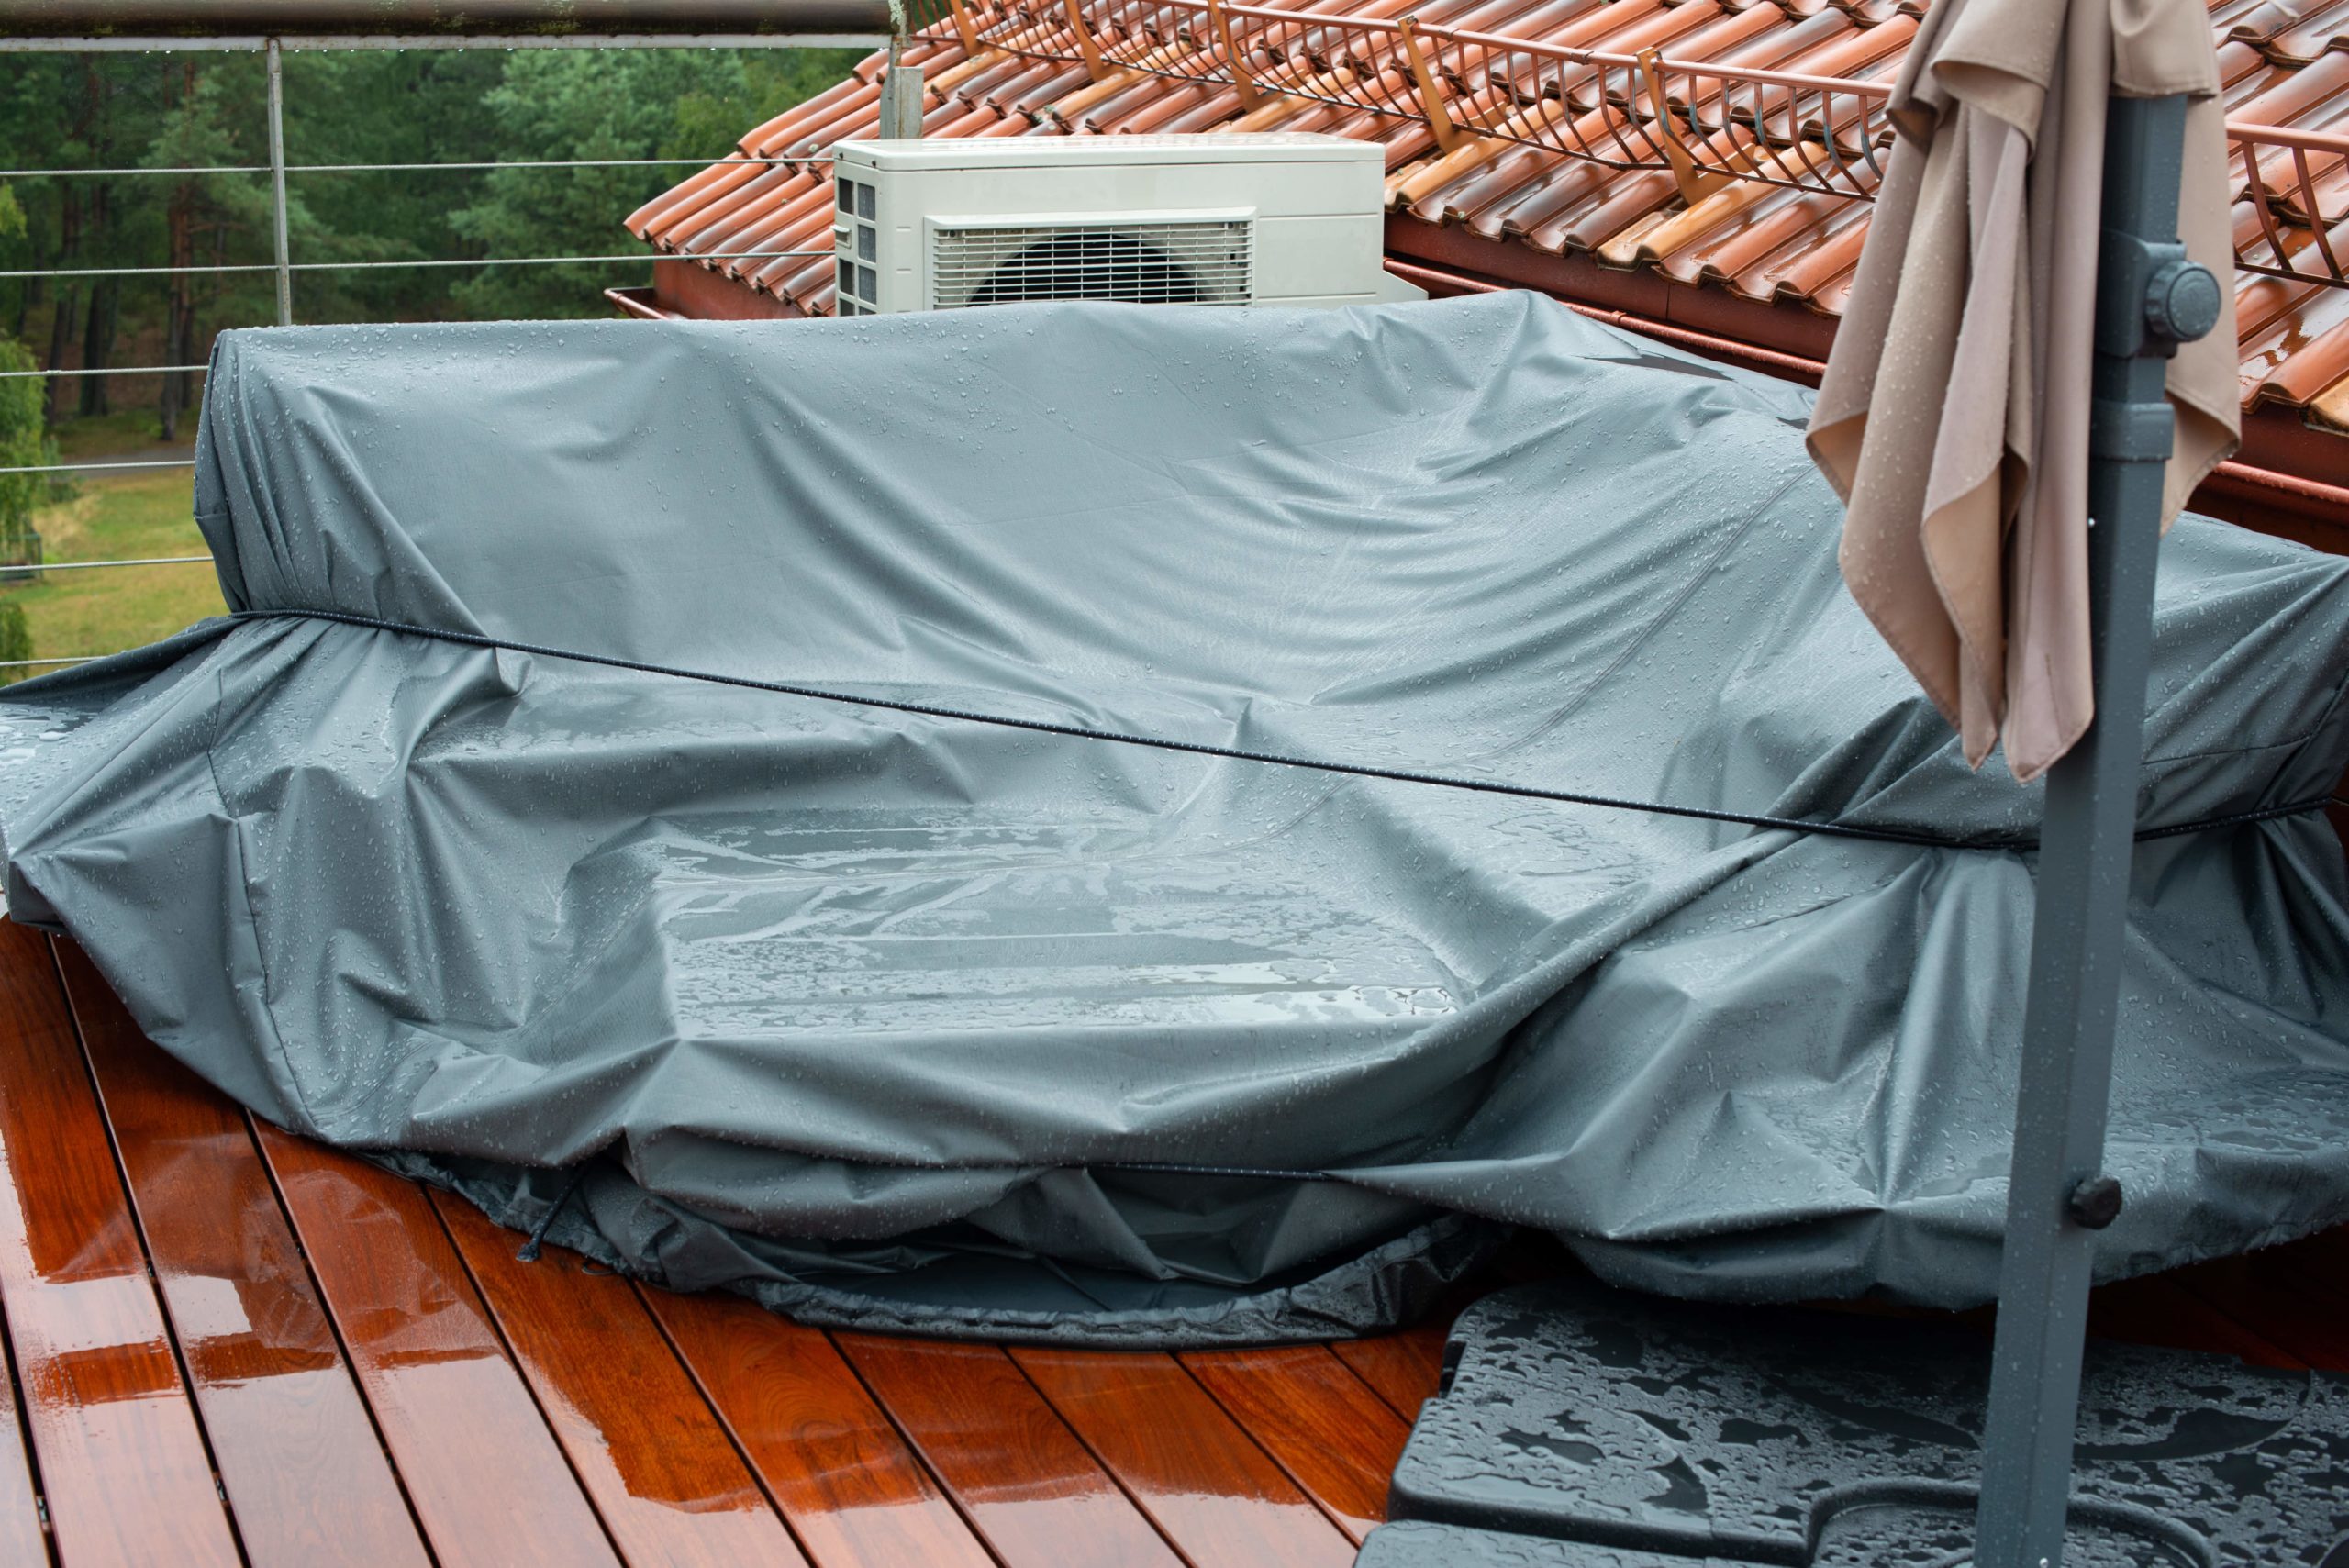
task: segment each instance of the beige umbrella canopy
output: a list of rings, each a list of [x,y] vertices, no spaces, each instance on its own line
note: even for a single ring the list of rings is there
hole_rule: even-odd
[[[2238,445],[2240,423],[2222,111],[2208,15],[2199,0],[1938,0],[1922,21],[1888,106],[1898,133],[1809,432],[1812,455],[1849,504],[1840,558],[1850,592],[1961,735],[1968,762],[1978,766],[1999,739],[2017,778],[2037,778],[2079,738],[2093,718],[2087,599],[2087,427],[2102,153],[2108,94],[2190,96],[2178,228],[2189,254],[2220,279],[2223,309],[2217,329],[2178,351],[2166,374],[2177,437],[2165,484],[2165,528],[2198,483]]]

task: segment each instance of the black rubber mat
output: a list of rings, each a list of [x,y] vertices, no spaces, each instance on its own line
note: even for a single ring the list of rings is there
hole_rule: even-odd
[[[1442,1390],[1424,1407],[1393,1480],[1390,1524],[1371,1535],[1359,1562],[1385,1568],[1958,1568],[1968,1560],[1989,1348],[1980,1334],[1938,1322],[1809,1311],[1692,1306],[1571,1283],[1504,1290],[1470,1308],[1453,1329]],[[2065,1568],[2349,1568],[2349,1376],[2254,1368],[2228,1358],[2097,1342],[2089,1349]]]

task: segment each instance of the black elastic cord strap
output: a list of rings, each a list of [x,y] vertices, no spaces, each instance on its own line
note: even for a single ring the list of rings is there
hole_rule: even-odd
[[[1820,836],[1936,849],[1997,851],[2035,850],[2037,840],[1963,840],[1864,824],[1740,813],[1322,760],[988,714],[677,667],[328,610],[239,611],[237,620],[296,619],[322,621],[493,651],[507,651],[799,697],[803,699],[1307,771]],[[2330,795],[2266,808],[2138,830],[2135,839],[2143,841],[2307,814],[2334,803]]]
[[[591,1162],[582,1163],[574,1172],[532,1229],[517,1254],[518,1262],[533,1262],[540,1259],[547,1237],[558,1217],[583,1185],[590,1167]]]

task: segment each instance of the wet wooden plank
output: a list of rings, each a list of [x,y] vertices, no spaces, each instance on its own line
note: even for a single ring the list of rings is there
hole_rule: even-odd
[[[431,1197],[601,1518],[631,1568],[806,1563],[781,1520],[634,1289],[619,1276],[585,1273],[584,1258],[553,1247],[533,1262],[516,1257],[522,1238],[495,1225],[463,1199],[435,1192]]]
[[[424,1192],[409,1181],[262,1124],[257,1137],[411,1501],[441,1568],[537,1564],[573,1568],[618,1561]]]
[[[1008,1354],[1194,1567],[1264,1564],[1290,1568],[1348,1568],[1356,1547],[1169,1354],[1019,1348]]]
[[[2255,1364],[2296,1368],[2307,1363],[2223,1313],[2166,1275],[2155,1275],[2099,1287],[2090,1295],[2088,1334],[2129,1342],[2229,1354]]]
[[[2251,1254],[2254,1259],[2267,1261],[2301,1280],[2305,1288],[2311,1286],[2337,1303],[2349,1307],[2349,1226],[2339,1227],[2303,1240]]]
[[[2299,1273],[2298,1264],[2284,1264],[2271,1275],[2277,1294],[2292,1301],[2288,1316],[2265,1314],[2249,1318],[2249,1327],[2311,1367],[2337,1373],[2349,1372],[2349,1295],[2326,1289],[2314,1276]]]
[[[0,1562],[17,1564],[47,1563],[50,1555],[39,1514],[39,1506],[24,1438],[21,1408],[14,1379],[0,1369]]]
[[[164,1300],[246,1554],[254,1565],[422,1564],[429,1559],[262,1163],[242,1112],[146,1040],[77,945],[56,943],[61,969]]]
[[[239,1560],[203,1442],[195,1407],[182,1378],[60,983],[43,937],[11,923],[0,923],[0,1291],[30,1433],[58,1548],[72,1566],[169,1562],[197,1568],[228,1568]]]
[[[1384,1518],[1389,1482],[1411,1428],[1328,1348],[1319,1345],[1185,1353],[1177,1358],[1209,1394],[1357,1543]]]
[[[2310,1251],[2303,1247],[2283,1247],[2187,1268],[2166,1276],[2246,1330],[2308,1365],[2331,1371],[2349,1371],[2349,1293],[2330,1288],[2318,1273],[2309,1271]]]
[[[24,1412],[14,1377],[0,1368],[0,1562],[30,1564],[48,1562],[49,1551],[25,1436]],[[0,1051],[13,1049],[13,1040],[0,1034]],[[7,1179],[8,1166],[0,1160],[0,1182]],[[0,1195],[0,1206],[13,1201],[13,1195]],[[5,1311],[0,1311],[0,1325],[5,1323]]]
[[[646,1288],[640,1293],[818,1568],[869,1568],[903,1563],[932,1568],[989,1568],[993,1560],[824,1333],[796,1325],[741,1297],[718,1294],[688,1296]]]
[[[1004,1351],[990,1346],[841,1333],[836,1342],[1007,1568],[1177,1568],[1180,1559]]]
[[[1400,1332],[1333,1343],[1332,1351],[1408,1423],[1416,1421],[1421,1404],[1437,1392],[1450,1318],[1421,1324]]]

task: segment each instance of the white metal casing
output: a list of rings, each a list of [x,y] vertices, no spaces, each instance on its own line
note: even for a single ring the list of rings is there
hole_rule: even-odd
[[[843,142],[835,147],[835,237],[841,314],[899,313],[1040,298],[1105,298],[1179,303],[1334,306],[1425,297],[1383,268],[1384,153],[1378,145],[1341,137],[1289,134],[1075,136]]]

